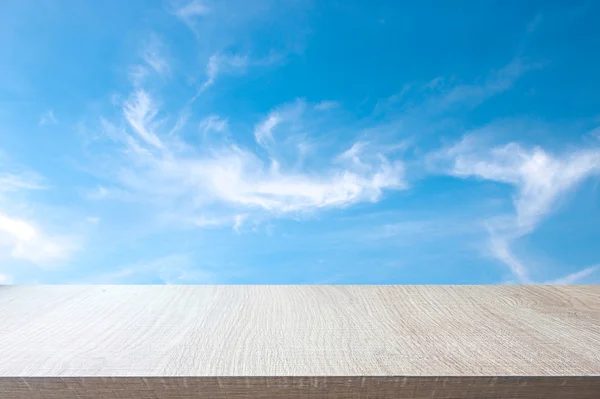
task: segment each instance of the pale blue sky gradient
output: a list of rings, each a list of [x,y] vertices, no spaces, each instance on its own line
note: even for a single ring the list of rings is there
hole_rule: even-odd
[[[595,1],[430,1],[414,2],[320,1],[168,1],[4,0],[0,4],[0,283],[367,283],[424,284],[535,283],[600,283],[600,50],[599,3]]]

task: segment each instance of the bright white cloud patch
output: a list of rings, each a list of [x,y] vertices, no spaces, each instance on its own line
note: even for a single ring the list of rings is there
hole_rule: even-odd
[[[593,30],[593,18],[565,4],[557,8],[531,7],[511,24],[500,23],[515,10],[504,2],[491,2],[479,10],[491,19],[484,30],[480,20],[460,10],[444,19],[433,18],[424,10],[411,11],[411,24],[392,23],[397,15],[407,15],[402,1],[382,7],[364,2],[332,14],[330,2],[257,0],[185,0],[86,2],[76,6],[53,0],[51,10],[32,1],[13,1],[0,12],[2,32],[0,67],[0,146],[0,220],[0,280],[55,282],[90,275],[93,282],[272,282],[327,281],[332,273],[344,276],[339,282],[545,282],[564,283],[594,281],[600,273],[593,234],[598,220],[600,133],[595,96],[592,40],[584,40]],[[472,32],[494,45],[479,54],[473,54]],[[548,219],[571,200],[578,204],[553,220]],[[403,46],[396,38],[405,34],[416,39],[414,46]],[[572,24],[545,17],[553,14],[571,15]],[[565,40],[546,45],[558,27]],[[561,229],[568,230],[569,245],[562,245]],[[108,30],[100,32],[103,23],[115,16]],[[62,264],[70,269],[34,268]],[[439,139],[453,144],[440,150]],[[446,34],[444,43],[429,38]],[[425,47],[437,57],[422,56]],[[56,17],[77,23],[56,23]]]
[[[12,218],[6,215],[0,213],[0,247],[8,248],[10,257],[30,261],[36,263],[42,263],[50,261],[63,260],[68,257],[72,249],[70,244],[64,239],[48,236],[37,227],[31,223],[20,219]]]
[[[11,276],[5,274],[1,274],[0,272],[0,285],[12,284],[12,280],[13,281]]]
[[[532,228],[550,211],[558,198],[575,187],[584,179],[600,172],[600,149],[595,148],[575,151],[560,155],[553,155],[538,147],[524,148],[516,142],[488,149],[479,147],[476,138],[466,137],[460,143],[433,156],[430,160],[446,162],[446,172],[457,177],[471,177],[511,184],[517,188],[517,194],[514,199],[518,226],[526,231]]]
[[[35,172],[18,170],[18,168],[10,168],[5,164],[1,164],[2,168],[10,170],[10,172],[0,172],[0,263],[8,258],[27,261],[40,264],[66,259],[71,253],[74,248],[73,242],[65,237],[54,236],[38,226],[35,222],[14,216],[13,209],[32,207],[20,194],[34,190],[42,190],[46,188],[43,178]],[[13,196],[20,199],[15,200]]]
[[[467,136],[457,144],[430,155],[428,159],[429,164],[434,170],[462,178],[475,178],[508,184],[515,187],[516,193],[513,198],[516,214],[513,219],[501,218],[489,221],[491,237],[491,248],[494,255],[508,265],[516,276],[525,282],[529,281],[527,269],[510,251],[510,242],[515,239],[531,232],[549,214],[554,210],[559,200],[578,186],[586,178],[600,173],[600,148],[577,150],[557,155],[548,152],[539,147],[526,148],[516,143],[510,143],[502,146],[488,147],[475,137]]]
[[[158,108],[147,92],[138,89],[124,105],[123,113],[132,133],[123,132],[117,143],[125,145],[127,156],[115,159],[117,163],[115,182],[130,192],[136,193],[142,198],[151,198],[164,204],[187,198],[188,203],[197,211],[217,207],[239,215],[238,210],[267,212],[276,216],[291,212],[308,212],[326,208],[343,207],[360,202],[375,202],[380,200],[385,190],[397,190],[405,188],[403,164],[399,161],[393,161],[366,145],[352,147],[352,157],[347,157],[345,152],[332,156],[328,163],[317,169],[307,170],[288,164],[285,158],[277,158],[278,141],[272,138],[272,130],[278,124],[272,121],[279,115],[283,118],[300,118],[304,106],[300,103],[274,111],[255,130],[257,144],[266,145],[267,137],[273,150],[266,159],[250,149],[226,140],[206,142],[200,146],[190,145],[178,138],[159,134],[155,130]],[[201,130],[221,130],[226,127],[225,122],[214,115],[201,122]],[[288,139],[296,132],[292,128],[279,132],[283,138]],[[242,219],[237,219],[233,224],[235,228],[241,227]],[[299,152],[302,147],[295,146]],[[109,135],[114,138],[114,131]]]

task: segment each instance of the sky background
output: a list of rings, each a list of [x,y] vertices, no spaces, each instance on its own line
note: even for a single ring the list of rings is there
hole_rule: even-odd
[[[187,283],[374,284],[600,283],[600,26],[600,1],[265,1],[163,1],[1,0],[0,5],[0,283]]]

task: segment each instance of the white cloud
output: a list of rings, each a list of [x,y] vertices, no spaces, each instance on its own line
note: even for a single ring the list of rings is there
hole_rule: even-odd
[[[140,281],[152,282],[156,277],[166,284],[214,284],[217,280],[215,273],[211,271],[198,268],[197,264],[192,260],[188,254],[174,254],[143,262],[138,262],[109,273],[98,275],[92,275],[82,280],[76,281],[78,283],[84,283],[103,284],[101,283],[116,284],[129,283],[134,282],[139,284]]]
[[[600,270],[600,265],[595,265],[590,267],[589,267],[568,275],[546,283],[548,284],[565,285],[569,284],[573,284],[581,282],[582,280],[594,274]]]
[[[247,218],[247,215],[243,214],[239,214],[234,216],[234,224],[233,228],[235,232],[239,234],[241,230],[241,228],[244,222]]]
[[[199,91],[192,99],[192,103],[198,96],[209,87],[213,85],[220,76],[229,75],[237,75],[245,73],[249,67],[265,67],[280,63],[284,59],[283,55],[274,53],[270,54],[265,57],[251,59],[248,55],[217,53],[210,55],[205,69],[206,79]]]
[[[510,184],[517,188],[517,194],[514,200],[517,216],[518,226],[526,231],[531,229],[546,215],[552,211],[552,207],[560,196],[568,192],[589,176],[600,172],[600,149],[588,149],[575,151],[561,155],[552,155],[539,147],[525,148],[515,142],[489,149],[479,147],[477,139],[467,136],[460,143],[430,157],[429,160],[446,162],[446,172],[455,176],[465,178],[470,177]]]
[[[540,67],[540,65],[527,63],[522,59],[517,57],[502,68],[489,74],[475,83],[456,84],[448,81],[441,77],[437,77],[422,85],[407,84],[397,93],[387,98],[378,101],[374,110],[375,114],[401,111],[403,120],[411,119],[413,123],[418,123],[422,129],[430,128],[438,123],[438,118],[456,118],[461,110],[467,110],[476,107],[491,97],[507,91],[512,88],[519,78],[529,71]]]
[[[265,147],[273,141],[273,129],[281,122],[282,118],[278,113],[274,112],[269,115],[266,120],[257,125],[254,132],[256,142],[263,147]]]
[[[49,110],[45,112],[40,116],[39,125],[41,126],[50,125],[54,125],[58,124],[58,121],[53,111]]]
[[[219,117],[218,115],[210,115],[205,118],[200,122],[199,126],[200,130],[205,137],[210,133],[213,132],[221,133],[225,132],[228,128],[228,121]]]
[[[4,169],[10,169],[14,172],[0,172],[0,263],[5,257],[30,261],[36,263],[44,263],[67,258],[74,248],[73,243],[67,238],[50,235],[44,231],[33,222],[9,215],[13,209],[33,208],[30,204],[25,203],[24,197],[20,196],[18,202],[11,198],[13,194],[17,194],[21,191],[46,189],[42,183],[44,179],[36,173],[29,171],[24,171],[19,168],[9,168],[4,161],[0,165]]]
[[[263,121],[256,125],[254,132],[255,140],[257,144],[267,149],[275,143],[274,133],[277,128],[286,125],[288,129],[287,134],[288,135],[298,132],[293,131],[291,124],[297,123],[301,118],[306,108],[306,103],[302,100],[297,100],[291,103],[281,106],[270,112],[268,116]]]
[[[150,74],[149,70],[145,66],[139,65],[133,65],[129,70],[129,78],[132,83],[135,87],[141,87]],[[117,102],[119,101],[114,101]]]
[[[194,218],[190,220],[195,226],[204,228],[208,228],[212,227],[217,228],[227,226],[231,227],[238,235],[241,231],[241,228],[248,216],[247,214],[232,214],[234,215],[218,216],[214,216],[202,215]]]
[[[227,218],[252,212],[265,212],[272,215],[281,215],[292,212],[309,212],[327,208],[343,207],[360,202],[378,202],[385,190],[399,190],[405,188],[403,164],[399,161],[391,161],[382,153],[366,145],[354,149],[353,159],[346,159],[338,154],[331,157],[325,165],[313,171],[281,164],[274,156],[264,160],[259,154],[228,140],[223,140],[199,146],[191,146],[152,132],[158,110],[146,92],[138,90],[124,106],[124,115],[136,136],[121,132],[125,139],[117,139],[116,143],[125,143],[127,151],[116,153],[118,164],[114,171],[115,184],[142,199],[164,204],[189,204],[179,209],[193,209],[191,216],[183,219],[192,220],[196,216],[216,207],[220,209],[217,219]],[[275,112],[290,118],[299,116],[298,111],[303,108],[302,103],[295,103],[288,107],[280,107]],[[211,118],[200,124],[203,129],[220,129],[225,127],[220,119]],[[204,220],[199,218],[196,224],[211,225],[214,220]],[[239,229],[243,219],[230,222]],[[260,133],[256,139],[257,144],[261,144]],[[255,130],[260,131],[269,127],[259,127]],[[298,152],[301,147],[293,146]]]
[[[164,147],[161,141],[152,131],[152,123],[158,111],[150,96],[143,89],[139,89],[132,94],[125,104],[123,111],[125,118],[136,134],[146,143],[158,148],[162,148]]]
[[[312,175],[300,172],[292,172],[284,173],[271,169],[254,154],[238,147],[225,148],[214,150],[212,157],[164,158],[147,157],[143,162],[147,167],[143,172],[144,176],[139,176],[124,183],[133,184],[134,188],[152,191],[155,186],[165,187],[175,185],[191,194],[202,195],[205,200],[222,201],[231,205],[261,209],[277,213],[281,212],[304,211],[321,208],[343,206],[362,201],[377,201],[384,189],[403,188],[403,172],[401,164],[390,162],[383,157],[377,164],[372,164],[369,171],[355,171],[353,166],[332,168],[324,173]]]
[[[4,173],[0,173],[0,193],[5,192],[21,190],[38,190],[46,188],[42,183],[42,178],[38,175],[34,173],[30,172],[20,173],[10,173],[6,172]]]
[[[509,266],[514,274],[524,282],[529,280],[527,269],[511,252],[510,245],[513,240],[533,231],[539,223],[555,209],[558,201],[574,189],[586,178],[600,173],[600,149],[596,148],[576,150],[559,155],[551,154],[539,147],[526,148],[516,143],[510,143],[502,146],[488,147],[473,136],[466,136],[462,141],[453,146],[429,155],[427,159],[429,165],[433,170],[462,178],[474,178],[512,185],[517,190],[513,200],[516,213],[514,218],[503,218],[490,220],[488,225],[491,235],[491,249],[493,254]]]
[[[29,261],[36,263],[42,263],[46,262],[66,259],[70,254],[74,248],[72,243],[66,238],[49,236],[32,223],[21,219],[12,218],[7,215],[0,213],[0,246],[8,247],[10,257]]]
[[[83,191],[82,193],[85,198],[92,201],[110,200],[127,201],[131,202],[136,200],[135,196],[127,191],[121,188],[112,186],[108,187],[100,185]]]
[[[492,254],[499,260],[507,265],[515,277],[522,283],[531,283],[531,281],[527,267],[512,253],[510,246],[511,242],[515,237],[511,235],[507,236],[497,235],[492,227],[490,230],[490,249]]]
[[[225,217],[201,215],[190,220],[193,224],[199,227],[221,227],[225,225],[233,225],[234,221],[233,217]]]
[[[93,189],[90,189],[86,191],[86,197],[91,200],[99,200],[103,199],[107,197],[109,193],[109,190],[102,186],[98,186]]]
[[[141,56],[144,62],[150,67],[157,73],[162,76],[170,74],[170,67],[164,55],[164,43],[156,35],[152,35],[142,49]]]
[[[215,82],[218,76],[243,71],[248,65],[249,61],[249,57],[234,54],[230,55],[224,54],[213,54],[209,59],[206,68],[206,74],[207,78],[201,89],[201,91],[205,90]]]
[[[317,110],[321,110],[322,111],[334,109],[339,107],[340,105],[338,102],[334,101],[322,101],[318,103],[313,107]]]
[[[13,283],[13,280],[11,276],[4,274],[0,273],[0,285],[8,285]]]
[[[193,0],[186,3],[174,7],[173,13],[178,17],[188,24],[192,22],[194,18],[195,18],[209,14],[211,10],[208,6],[206,6],[204,1],[197,0]]]
[[[539,67],[539,65],[527,64],[520,58],[515,58],[508,64],[496,72],[489,75],[486,79],[483,84],[471,85],[468,84],[455,86],[448,90],[442,90],[441,95],[437,97],[432,97],[428,105],[433,108],[439,111],[447,111],[450,107],[457,106],[475,106],[487,99],[497,94],[505,91],[511,88],[516,81],[526,72],[532,69]],[[439,82],[436,81],[435,88],[439,87]]]
[[[150,34],[146,40],[142,45],[139,52],[139,57],[142,63],[133,65],[129,69],[129,78],[134,87],[138,88],[143,86],[148,80],[153,73],[160,77],[167,77],[171,75],[171,70],[166,53],[166,46],[162,39],[157,34]]]

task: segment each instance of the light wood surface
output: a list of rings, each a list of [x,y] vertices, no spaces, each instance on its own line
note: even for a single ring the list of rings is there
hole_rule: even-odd
[[[0,377],[105,377],[284,376],[600,376],[600,286],[5,286],[0,288]]]

